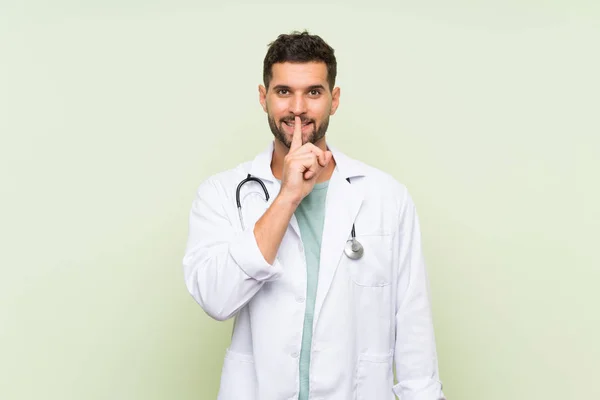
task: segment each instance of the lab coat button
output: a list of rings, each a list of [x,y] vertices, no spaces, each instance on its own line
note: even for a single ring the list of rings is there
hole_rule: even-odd
[[[297,298],[296,296],[296,301],[299,303],[303,303],[305,300],[306,299],[302,296],[298,296]]]
[[[294,358],[298,358],[299,357],[299,353],[298,352],[294,352],[290,355]]]

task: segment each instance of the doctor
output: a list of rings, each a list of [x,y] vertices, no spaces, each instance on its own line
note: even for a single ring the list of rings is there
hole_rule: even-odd
[[[325,137],[330,117],[339,106],[340,90],[335,84],[337,64],[333,49],[318,36],[298,32],[279,36],[269,47],[264,62],[264,86],[259,85],[259,97],[275,140],[253,160],[207,179],[200,185],[191,209],[188,241],[183,263],[187,289],[208,315],[218,320],[235,319],[231,343],[225,354],[218,399],[224,400],[352,400],[393,400],[396,394],[402,400],[438,400],[444,398],[439,376],[427,276],[422,254],[419,224],[414,205],[405,187],[388,174],[350,158],[328,144]],[[364,251],[357,257],[348,257],[348,244],[359,243]],[[251,176],[239,189],[240,215],[235,194],[239,183]]]

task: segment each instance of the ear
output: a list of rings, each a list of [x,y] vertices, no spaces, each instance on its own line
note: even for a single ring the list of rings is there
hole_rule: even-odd
[[[332,92],[332,104],[331,108],[330,115],[334,115],[339,105],[340,93],[340,89],[339,87],[335,87]]]
[[[264,111],[267,112],[266,98],[266,94],[267,90],[264,85],[260,85],[258,86],[259,94],[259,101]]]

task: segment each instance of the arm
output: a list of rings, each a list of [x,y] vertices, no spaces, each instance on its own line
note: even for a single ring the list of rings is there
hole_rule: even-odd
[[[217,320],[225,320],[233,316],[258,292],[265,282],[278,279],[282,271],[280,264],[275,260],[268,264],[258,246],[252,229],[236,233],[223,208],[224,200],[213,182],[209,180],[201,183],[191,209],[189,223],[189,234],[183,263],[185,283],[191,295],[210,316]]]
[[[269,263],[273,263],[282,240],[292,216],[297,208],[297,204],[290,200],[288,200],[283,196],[279,195],[273,202],[273,203],[256,223],[254,229],[254,234],[256,238],[258,246],[263,256]]]
[[[273,203],[255,225],[254,232],[260,251],[268,262],[274,262],[278,250],[291,218],[303,198],[311,192],[319,176],[328,165],[332,158],[331,152],[323,151],[311,143],[302,144],[302,129],[301,118],[296,115],[294,123],[294,132],[288,154],[285,156],[282,174],[282,188]]]
[[[397,285],[396,320],[396,339],[394,360],[398,382],[393,388],[394,393],[403,400],[444,400],[439,374],[430,300],[429,284],[422,252],[419,222],[411,197],[407,194],[400,216],[400,226],[397,234],[400,247],[399,257],[400,261]]]
[[[332,159],[331,153],[322,151],[309,142],[302,146],[300,117],[296,117],[293,142],[284,162],[282,188],[276,199],[252,228],[236,233],[222,205],[227,203],[212,181],[206,181],[199,188],[190,213],[189,234],[185,255],[183,261],[185,280],[188,290],[208,315],[218,320],[229,319],[248,303],[266,282],[278,279],[283,271],[277,259],[276,255],[292,215],[300,201],[310,192],[322,170]]]

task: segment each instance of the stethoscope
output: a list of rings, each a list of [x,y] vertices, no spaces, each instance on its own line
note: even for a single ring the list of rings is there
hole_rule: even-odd
[[[357,260],[363,257],[364,251],[362,244],[356,239],[355,225],[353,224],[351,232],[351,239],[346,241],[344,252],[347,257],[353,260]],[[244,231],[245,229],[245,225],[243,220],[242,209],[240,198],[240,190],[244,184],[250,181],[254,181],[260,184],[265,195],[265,201],[269,200],[270,196],[266,187],[262,180],[260,178],[254,177],[248,174],[248,176],[238,184],[236,191],[236,200],[240,222]],[[350,178],[345,179],[350,183]]]

